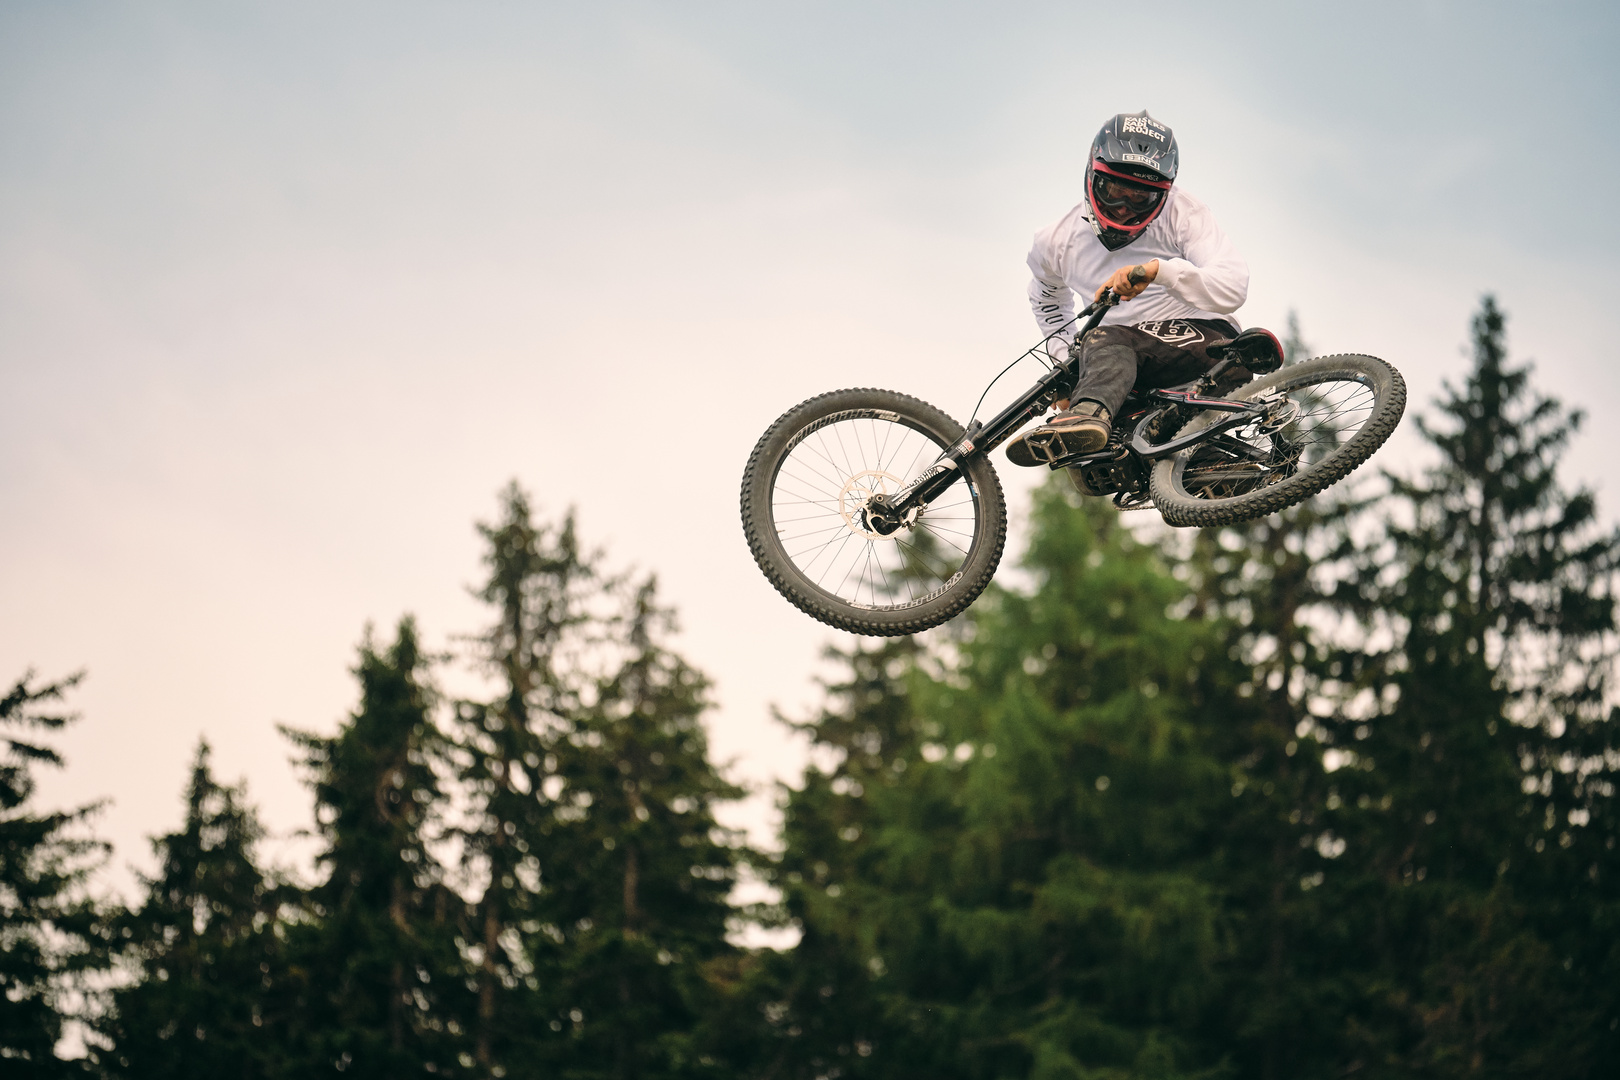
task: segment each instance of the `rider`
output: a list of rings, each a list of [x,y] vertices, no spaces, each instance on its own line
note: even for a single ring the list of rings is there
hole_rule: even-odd
[[[1179,154],[1171,129],[1145,112],[1117,115],[1104,125],[1090,148],[1085,176],[1086,199],[1055,224],[1037,233],[1027,262],[1034,275],[1028,295],[1049,349],[1060,356],[1073,337],[1073,292],[1100,298],[1110,288],[1123,303],[1107,311],[1100,326],[1082,341],[1078,384],[1047,423],[1008,444],[1007,457],[1021,467],[1048,464],[1055,458],[1102,450],[1109,440],[1112,418],[1131,389],[1179,385],[1207,371],[1237,338],[1238,356],[1254,359],[1229,369],[1234,386],[1282,363],[1281,347],[1268,331],[1252,330],[1240,335],[1236,321],[1226,317],[1245,303],[1249,270],[1204,203],[1175,185]],[[1129,259],[1116,253],[1130,246]]]

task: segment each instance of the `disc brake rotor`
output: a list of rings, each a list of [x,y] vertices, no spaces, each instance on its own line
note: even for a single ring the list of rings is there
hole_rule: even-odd
[[[1268,409],[1264,418],[1256,425],[1259,431],[1265,434],[1269,434],[1280,431],[1298,420],[1302,411],[1301,406],[1296,402],[1286,397],[1279,397]]]
[[[886,495],[902,486],[901,479],[888,471],[866,470],[855,474],[845,481],[838,495],[839,512],[850,531],[859,536],[869,538],[882,536],[877,531],[867,526],[864,510],[873,497]],[[918,513],[914,508],[903,523],[908,527],[914,523]]]

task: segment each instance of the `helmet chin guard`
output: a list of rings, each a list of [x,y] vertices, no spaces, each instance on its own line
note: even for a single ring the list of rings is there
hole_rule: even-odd
[[[1085,178],[1086,193],[1092,225],[1100,241],[1109,250],[1121,249],[1141,235],[1163,210],[1178,171],[1179,154],[1171,129],[1143,112],[1117,115],[1105,124],[1090,147]]]

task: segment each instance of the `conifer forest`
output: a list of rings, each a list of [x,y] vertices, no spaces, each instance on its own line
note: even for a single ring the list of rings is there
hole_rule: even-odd
[[[578,1080],[739,1080],[1447,1077],[1592,1078],[1620,1073],[1620,750],[1614,609],[1620,542],[1591,492],[1564,483],[1557,468],[1583,421],[1508,354],[1504,314],[1486,297],[1471,325],[1471,358],[1413,418],[1424,453],[1377,459],[1361,478],[1285,514],[1219,530],[1142,529],[1059,482],[1038,489],[1021,564],[955,622],[919,638],[847,639],[814,714],[785,717],[814,747],[804,774],[780,789],[781,833],[761,851],[718,822],[716,809],[744,794],[711,762],[704,728],[710,684],[674,647],[674,620],[650,573],[625,574],[594,554],[587,521],[543,518],[514,484],[482,524],[484,622],[451,659],[430,655],[409,617],[359,642],[352,710],[333,735],[283,729],[311,797],[319,850],[312,869],[270,866],[249,793],[216,774],[203,743],[134,897],[107,895],[92,807],[47,812],[33,792],[43,771],[65,769],[54,736],[74,719],[74,673],[11,673],[0,702],[0,1077],[446,1077]],[[493,691],[465,701],[441,689],[445,664],[475,669]],[[748,924],[786,931],[781,949],[743,945]],[[766,902],[733,903],[742,878],[770,886]]]

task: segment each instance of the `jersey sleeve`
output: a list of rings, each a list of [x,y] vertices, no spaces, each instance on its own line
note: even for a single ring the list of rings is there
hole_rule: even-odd
[[[1167,209],[1178,245],[1185,256],[1161,260],[1155,282],[1183,301],[1201,310],[1221,314],[1235,312],[1246,300],[1249,276],[1248,267],[1206,205],[1192,197],[1183,196]]]
[[[1058,238],[1061,223],[1037,232],[1027,263],[1033,275],[1028,291],[1031,307],[1041,334],[1048,339],[1056,334],[1056,339],[1047,343],[1048,350],[1055,358],[1062,359],[1074,332],[1071,322],[1074,316],[1073,292],[1064,280]]]

